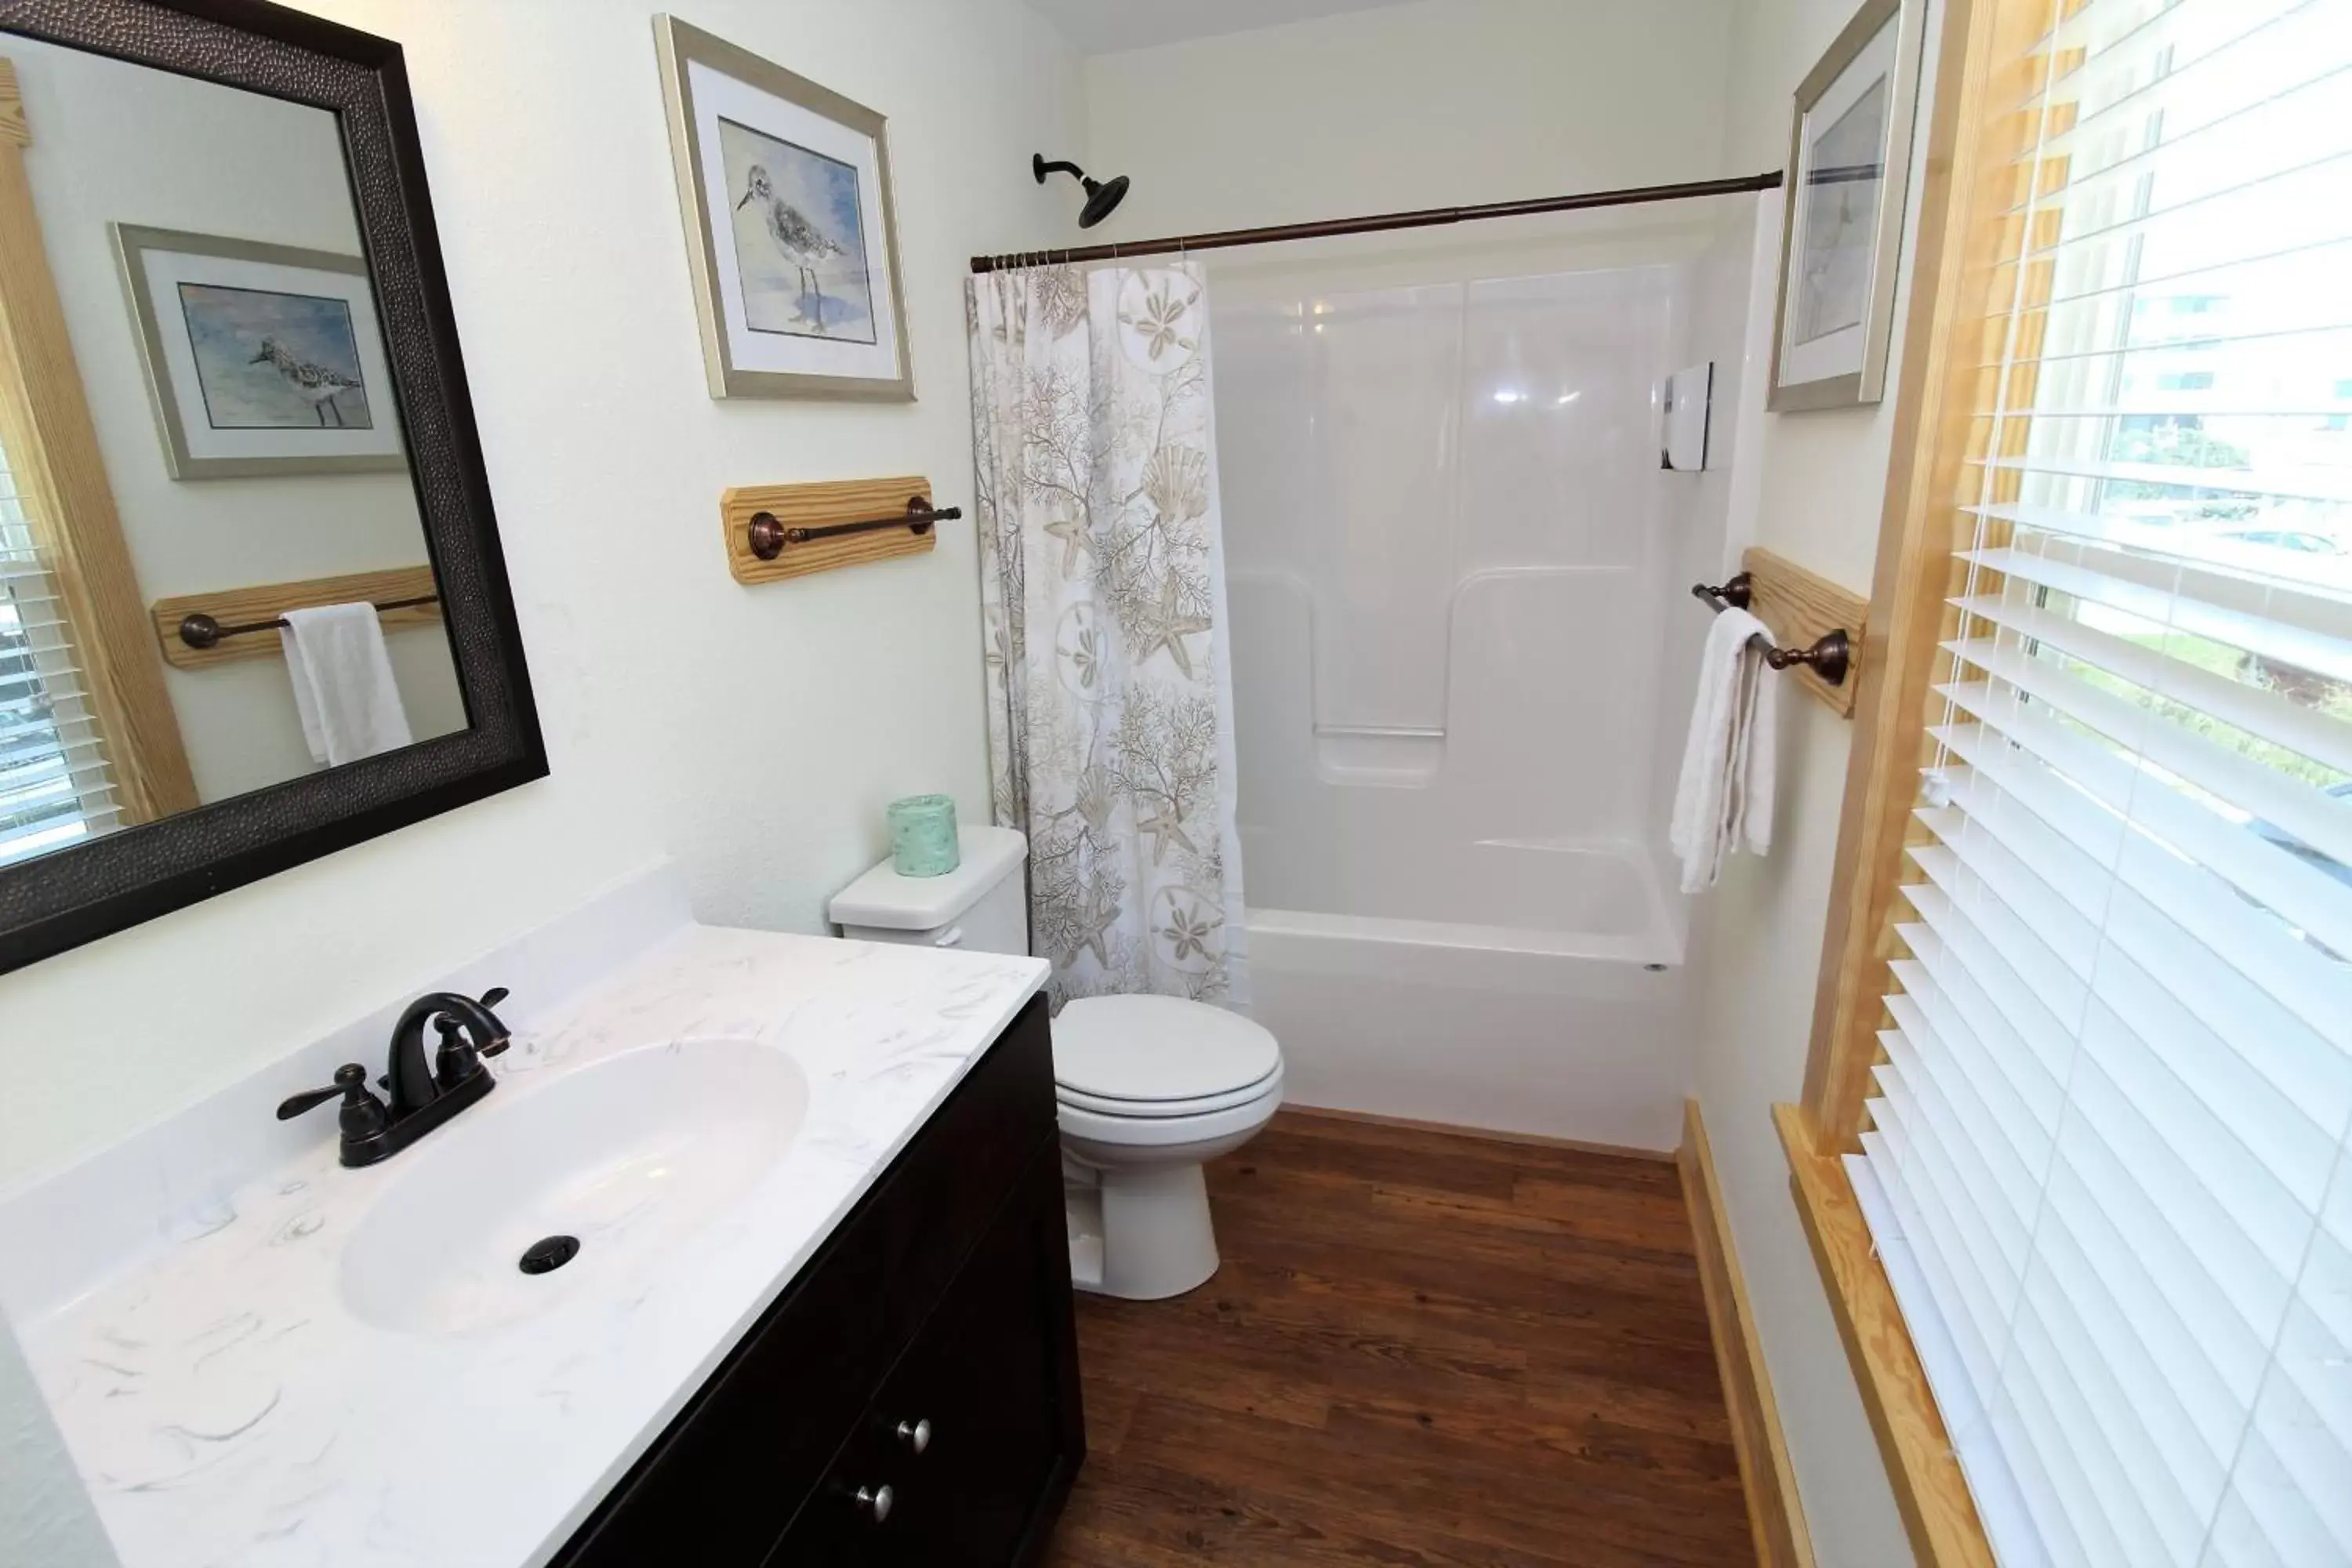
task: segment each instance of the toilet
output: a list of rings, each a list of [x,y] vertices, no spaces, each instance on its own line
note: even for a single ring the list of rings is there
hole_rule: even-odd
[[[1202,1169],[1204,1163],[1238,1148],[1261,1130],[1282,1102],[1283,1062],[1272,1034],[1245,1017],[1206,1004],[1160,995],[1112,995],[1073,999],[1054,1020],[1052,1029],[1073,1279],[1081,1289],[1131,1300],[1158,1300],[1194,1289],[1216,1273],[1218,1258]],[[830,917],[850,939],[1026,954],[1025,838],[1014,829],[969,826],[959,828],[961,865],[943,878],[899,877],[886,859],[833,899]]]

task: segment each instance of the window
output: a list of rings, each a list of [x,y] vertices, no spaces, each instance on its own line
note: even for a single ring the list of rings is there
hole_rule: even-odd
[[[104,751],[79,679],[80,676],[54,581],[38,556],[4,451],[0,451],[0,866],[112,827],[118,811]]]
[[[1872,1288],[1890,1294],[1908,1344],[1853,1351],[1873,1398],[1895,1401],[1902,1355],[1923,1375],[1945,1438],[1889,1446],[1915,1500],[1955,1459],[1991,1557],[2003,1564],[2167,1565],[2352,1563],[2352,466],[2312,428],[2314,390],[2345,387],[2352,366],[2352,121],[2340,104],[2352,58],[2352,6],[2334,0],[1976,0],[1963,68],[1983,113],[1956,129],[1960,163],[1927,268],[1958,298],[1940,302],[1913,393],[1937,399],[1888,522],[1918,573],[1903,577],[1866,747],[1869,787],[1840,842],[1853,877],[1801,1126],[1789,1133],[1801,1194],[1846,1184],[1883,1268],[1873,1282],[1821,1252],[1850,1324]],[[2180,371],[2177,315],[2200,318],[2199,371]],[[2138,390],[2201,392],[2194,416],[2137,401]],[[1805,1199],[1819,1238],[1835,1205]]]

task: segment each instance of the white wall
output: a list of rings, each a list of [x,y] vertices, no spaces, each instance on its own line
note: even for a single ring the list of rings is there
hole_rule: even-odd
[[[26,39],[2,38],[0,48],[16,65],[34,137],[25,165],[143,600],[425,563],[425,541],[406,473],[176,480],[170,476],[109,226],[118,222],[358,256],[362,248],[335,124],[325,111]],[[273,658],[164,674],[201,798],[208,802],[312,772],[282,662]],[[396,634],[388,644],[413,731],[419,740],[464,728],[466,718],[446,639],[437,626]]]
[[[294,1049],[667,851],[679,858],[705,918],[815,931],[826,896],[885,850],[882,805],[898,794],[944,789],[975,819],[987,809],[972,526],[945,528],[935,553],[750,590],[729,578],[716,515],[719,490],[733,484],[922,472],[948,500],[968,496],[971,468],[961,298],[964,257],[1067,233],[1066,205],[1029,183],[1032,147],[1078,144],[1083,113],[1076,58],[1017,0],[704,0],[697,23],[887,114],[918,403],[896,407],[707,397],[646,0],[482,0],[457,16],[391,0],[310,0],[310,9],[404,42],[489,478],[552,762],[553,776],[0,978],[0,1049],[12,1088],[0,1100],[0,1182],[67,1161]]]
[[[1779,816],[1769,858],[1735,858],[1694,925],[1694,970],[1702,979],[1697,1090],[1819,1562],[1825,1568],[1884,1568],[1913,1560],[1790,1189],[1769,1105],[1801,1098],[1852,726],[1802,697],[1780,703]],[[1758,542],[1868,595],[1892,440],[1895,402],[1844,411],[1774,416],[1760,409],[1778,261],[1776,238],[1759,259],[1757,305],[1763,331],[1751,336],[1754,384],[1739,458],[1751,491],[1734,500],[1731,555]],[[1774,167],[1785,163],[1793,89],[1853,13],[1853,0],[1746,0],[1733,43],[1725,153],[1729,166]],[[1897,308],[1895,354],[1899,363],[1919,193],[1915,176]],[[1932,57],[1916,144],[1924,149]],[[1929,35],[1940,25],[1940,5],[1930,1]]]
[[[1110,240],[1715,176],[1723,149],[1725,78],[1735,0],[1426,0],[1271,28],[1094,58],[1085,68],[1090,124],[1083,163],[1099,178],[1125,173],[1135,182],[1121,208],[1087,238]],[[1055,175],[1060,199],[1075,210],[1076,188]]]

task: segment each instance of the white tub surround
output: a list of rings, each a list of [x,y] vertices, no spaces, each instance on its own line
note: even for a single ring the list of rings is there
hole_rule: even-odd
[[[551,978],[545,939],[567,931],[591,978],[553,1005],[530,1006],[520,985],[507,1015],[516,1032],[492,1097],[380,1166],[341,1169],[331,1109],[281,1129],[270,1107],[345,1052],[374,1068],[384,1048],[380,1026],[363,1048],[343,1036],[0,1205],[0,1293],[124,1568],[541,1564],[555,1552],[787,1285],[1045,977],[1036,960],[695,927],[616,897],[538,936],[539,959],[520,948],[469,968],[462,982],[478,989],[500,959]],[[625,1245],[628,1227],[660,1224],[658,1202],[620,1225],[601,1275],[593,1243],[566,1268],[528,1282],[551,1288],[547,1304],[474,1331],[395,1331],[355,1316],[343,1254],[379,1200],[457,1139],[499,1139],[502,1120],[609,1058],[719,1040],[785,1057],[808,1087],[801,1130],[775,1163],[700,1229],[651,1250]],[[203,1194],[161,1174],[184,1122],[228,1138],[252,1124],[236,1155],[211,1147]]]
[[[1678,203],[1498,232],[1301,247],[1213,263],[1223,523],[1231,565],[1242,831],[1255,1016],[1281,1039],[1292,1102],[1664,1151],[1675,1146],[1691,1079],[1685,942],[1690,902],[1664,872],[1672,786],[1706,619],[1687,594],[1693,581],[1720,581],[1730,520],[1754,205],[1747,199]],[[1662,471],[1654,385],[1677,366],[1714,363],[1716,466],[1705,472]]]

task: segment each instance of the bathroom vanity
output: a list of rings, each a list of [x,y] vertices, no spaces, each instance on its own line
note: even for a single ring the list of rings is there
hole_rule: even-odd
[[[0,1299],[123,1568],[622,1565],[1014,1564],[1038,1557],[1085,1452],[1042,963],[1034,959],[699,927],[658,872],[445,977],[467,995],[509,986],[495,1090],[388,1160],[341,1167],[332,1117],[273,1120],[277,1101],[356,1060],[377,1071],[404,997],[202,1103],[0,1202]],[[560,1234],[580,1244],[551,1272],[518,1267]]]
[[[1025,1563],[1041,1549],[1085,1451],[1045,1001],[1034,997],[834,1237],[555,1562],[582,1568],[617,1568],[689,1556],[707,1565]]]

